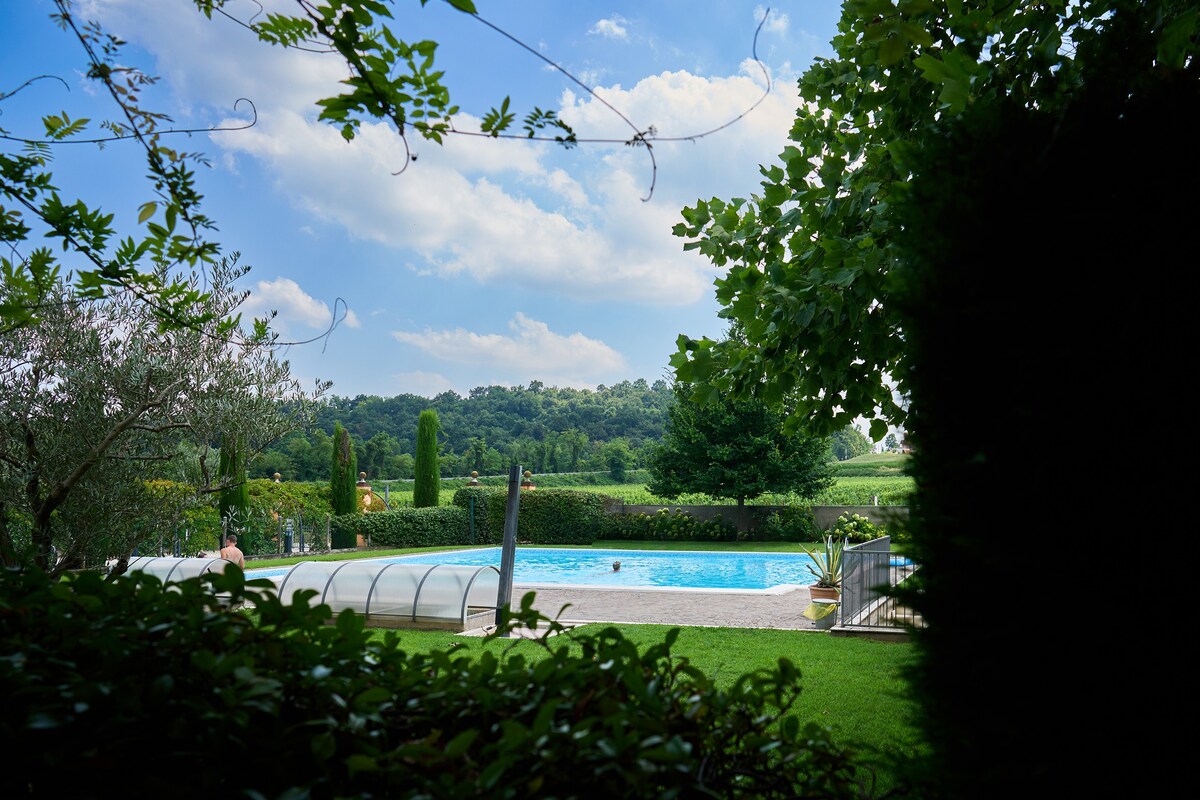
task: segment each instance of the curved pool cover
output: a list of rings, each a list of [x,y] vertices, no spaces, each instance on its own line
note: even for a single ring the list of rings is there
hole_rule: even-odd
[[[401,564],[376,561],[305,561],[294,565],[277,582],[275,592],[283,604],[291,604],[299,592],[309,590],[315,593],[308,603],[329,605],[335,615],[348,608],[363,615],[368,626],[446,629],[460,631],[484,627],[495,622],[500,576],[496,566]],[[209,571],[222,571],[233,563],[221,558],[140,557],[130,562],[129,570],[152,574],[166,584],[197,577]]]

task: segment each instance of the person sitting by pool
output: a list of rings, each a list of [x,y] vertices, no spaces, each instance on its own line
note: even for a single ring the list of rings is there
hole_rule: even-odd
[[[621,566],[621,562],[619,561],[615,561],[612,566],[614,572],[620,570]]]

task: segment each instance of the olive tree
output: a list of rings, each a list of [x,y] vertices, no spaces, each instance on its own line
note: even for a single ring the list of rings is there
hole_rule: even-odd
[[[273,335],[256,323],[252,332],[230,324],[246,295],[233,285],[247,271],[234,256],[183,279],[190,289],[208,286],[188,312],[205,323],[164,329],[151,308],[129,289],[111,290],[99,299],[84,298],[62,281],[39,298],[39,316],[0,337],[0,554],[7,564],[27,558],[52,573],[129,556],[145,534],[136,521],[167,512],[152,505],[144,484],[147,479],[189,475],[197,480],[199,493],[217,492],[229,484],[218,475],[213,447],[224,441],[241,441],[247,460],[286,433],[309,423],[314,401],[330,387],[321,381],[308,393],[291,377],[288,363],[276,357]],[[198,467],[189,456],[188,441],[198,447]]]

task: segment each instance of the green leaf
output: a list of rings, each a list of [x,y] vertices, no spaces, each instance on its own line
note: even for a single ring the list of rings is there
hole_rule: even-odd
[[[908,46],[908,42],[899,37],[893,36],[884,40],[880,45],[878,49],[879,62],[884,66],[891,66],[898,62],[907,50]]]
[[[471,0],[448,0],[449,4],[455,8],[466,13],[473,14],[477,14],[476,8]]]
[[[790,194],[790,190],[785,186],[777,184],[766,184],[764,187],[764,201],[771,206],[777,206],[783,204],[788,198]]]
[[[143,204],[140,208],[138,219],[138,223],[141,224],[147,221],[156,213],[157,207],[157,203],[153,201]]]
[[[371,772],[379,770],[379,766],[374,758],[366,755],[359,754],[355,754],[348,757],[345,762],[348,770],[352,776],[360,772]]]
[[[881,419],[874,419],[870,425],[870,434],[873,441],[878,442],[884,439],[888,431],[888,425],[886,421]]]
[[[445,756],[449,759],[456,759],[461,757],[479,735],[479,729],[469,729],[459,734],[449,741],[444,750]]]
[[[1179,15],[1165,26],[1159,40],[1157,48],[1157,59],[1162,65],[1171,69],[1182,69],[1190,50],[1194,53],[1196,46],[1191,42],[1196,29],[1199,10],[1193,7],[1188,11]]]

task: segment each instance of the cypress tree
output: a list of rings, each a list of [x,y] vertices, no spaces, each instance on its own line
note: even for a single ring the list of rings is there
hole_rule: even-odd
[[[356,482],[357,465],[355,452],[350,435],[340,422],[334,422],[333,449],[331,461],[331,503],[334,514],[346,514],[357,513],[358,509]]]
[[[419,415],[416,440],[416,449],[414,465],[414,479],[413,504],[416,508],[438,506],[440,479],[438,464],[437,437],[440,427],[437,412],[433,409],[427,409]]]
[[[219,517],[225,530],[246,525],[249,511],[249,498],[244,451],[244,445],[235,437],[227,437],[223,443],[219,454],[218,477],[227,487],[220,492],[218,498]]]

